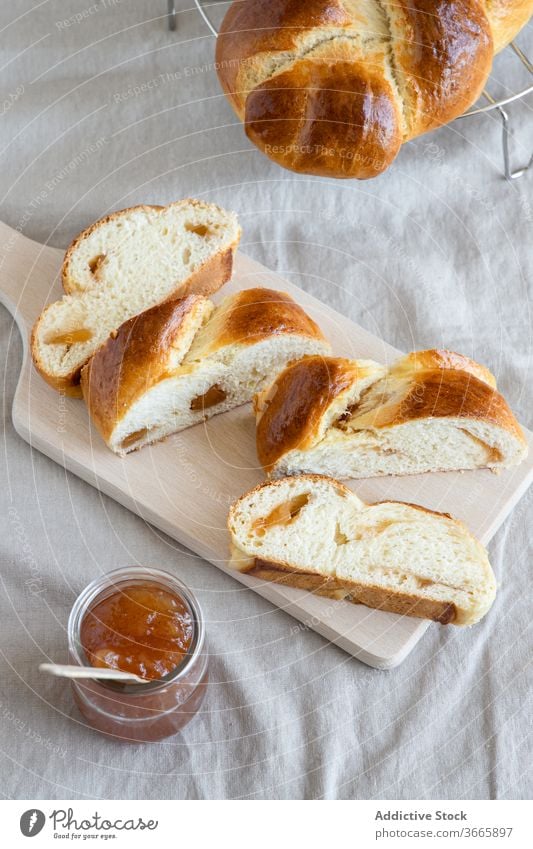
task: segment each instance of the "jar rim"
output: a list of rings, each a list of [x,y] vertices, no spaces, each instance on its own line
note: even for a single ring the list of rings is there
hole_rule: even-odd
[[[80,634],[81,624],[85,615],[98,598],[106,589],[123,586],[131,582],[147,579],[175,590],[177,595],[185,602],[192,616],[193,624],[193,636],[188,650],[181,662],[164,677],[144,683],[129,683],[108,681],[96,678],[90,679],[105,690],[132,696],[153,693],[179,681],[202,652],[205,639],[205,623],[201,606],[193,593],[183,582],[170,572],[152,567],[136,566],[127,566],[112,570],[99,576],[87,585],[77,597],[70,612],[67,628],[69,653],[79,666],[92,667],[82,646]]]

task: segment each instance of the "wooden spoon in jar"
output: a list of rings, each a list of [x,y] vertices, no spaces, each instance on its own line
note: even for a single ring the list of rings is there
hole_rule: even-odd
[[[146,684],[151,682],[135,674],[119,670],[108,668],[86,667],[73,665],[46,663],[39,664],[39,670],[55,676],[73,679],[101,679]]]

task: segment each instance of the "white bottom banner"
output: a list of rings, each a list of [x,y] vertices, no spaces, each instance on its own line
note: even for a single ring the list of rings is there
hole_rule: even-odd
[[[533,846],[530,820],[531,803],[524,801],[349,801],[345,802],[325,801],[218,801],[84,800],[78,801],[0,801],[2,825],[2,847],[29,846],[28,841],[35,838],[34,847],[57,846],[67,841],[80,844],[128,846],[198,846],[231,844],[232,849],[278,849],[291,844],[310,849],[323,849],[337,844],[362,849],[369,847],[408,847],[412,849],[431,847],[527,847]]]

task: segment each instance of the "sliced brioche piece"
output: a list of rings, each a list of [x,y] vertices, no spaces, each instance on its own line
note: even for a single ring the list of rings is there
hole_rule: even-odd
[[[195,265],[211,258],[216,241],[235,247],[241,237],[236,215],[215,205],[193,199],[185,199],[166,206],[141,205],[114,212],[94,223],[75,238],[66,252],[61,272],[63,287],[68,294],[83,292],[99,284],[109,286],[118,277],[128,277],[133,285],[148,279],[155,285],[159,279],[163,287],[176,278],[176,272],[187,266]],[[194,290],[201,294],[209,294],[216,289]]]
[[[230,509],[228,527],[231,539],[231,566],[254,576],[386,611],[435,620],[443,624],[470,625],[480,620],[490,608],[496,594],[496,583],[485,549],[469,532],[465,525],[445,514],[437,513],[415,505],[393,502],[367,505],[338,481],[316,475],[301,475],[263,483],[236,501]]]
[[[193,200],[184,200],[164,208],[138,207],[117,213],[95,224],[76,239],[67,252],[63,268],[63,282],[68,294],[45,309],[33,328],[31,346],[34,363],[45,380],[56,389],[75,394],[81,368],[103,342],[127,320],[145,310],[172,298],[193,293],[207,295],[219,289],[231,276],[233,255],[240,238],[240,229],[235,215],[214,205]]]
[[[321,441],[329,430],[339,419],[348,415],[350,410],[356,407],[363,392],[386,373],[386,368],[371,360],[350,360],[342,358],[308,356],[288,366],[284,371],[279,373],[272,384],[254,398],[256,418],[258,455],[265,469],[269,470],[273,459],[281,452],[285,454],[295,449],[302,451]]]
[[[152,389],[165,384],[169,377],[178,370],[202,324],[208,320],[214,309],[212,302],[201,295],[190,295],[185,298],[163,303],[124,323],[99,349],[81,372],[81,388],[94,424],[112,449],[125,453],[145,443],[151,426],[136,425],[115,443],[117,427],[137,401]],[[159,412],[156,397],[151,422],[157,421]]]
[[[287,294],[261,288],[241,291],[224,299],[216,309],[209,300],[196,296],[158,306],[127,322],[97,352],[82,371],[82,391],[92,418],[107,444],[115,452],[123,455],[246,402],[291,361],[310,353],[328,356],[330,349],[319,328]]]
[[[325,474],[340,478],[360,478],[384,475],[416,474],[431,471],[464,470],[482,468],[498,469],[519,464],[527,453],[527,444],[520,427],[503,397],[496,391],[494,377],[488,370],[467,358],[447,351],[421,351],[401,358],[387,371],[365,361],[308,358],[290,366],[256,399],[258,456],[266,471],[274,476],[304,472]],[[351,394],[355,400],[339,407],[336,391],[339,371],[352,377]],[[344,388],[345,398],[350,398],[350,390]],[[362,366],[366,374],[363,380],[359,371]]]

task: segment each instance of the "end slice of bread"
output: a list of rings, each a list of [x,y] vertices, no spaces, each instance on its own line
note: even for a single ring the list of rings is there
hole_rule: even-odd
[[[194,200],[184,200],[162,208],[141,206],[118,212],[96,223],[77,237],[66,253],[62,274],[64,287],[68,294],[45,309],[33,328],[31,346],[34,363],[45,380],[56,389],[79,395],[77,387],[81,368],[102,343],[126,321],[149,308],[173,298],[194,294],[208,295],[217,290],[231,277],[233,257],[240,238],[240,228],[235,215],[214,205]]]
[[[442,624],[473,625],[487,613],[495,598],[496,582],[485,550],[462,523],[445,514],[437,513],[419,506],[397,502],[386,502],[367,505],[337,480],[317,475],[301,475],[264,483],[240,498],[230,509],[228,527],[231,539],[231,566],[265,580],[297,587],[316,593],[386,611],[438,621]]]

